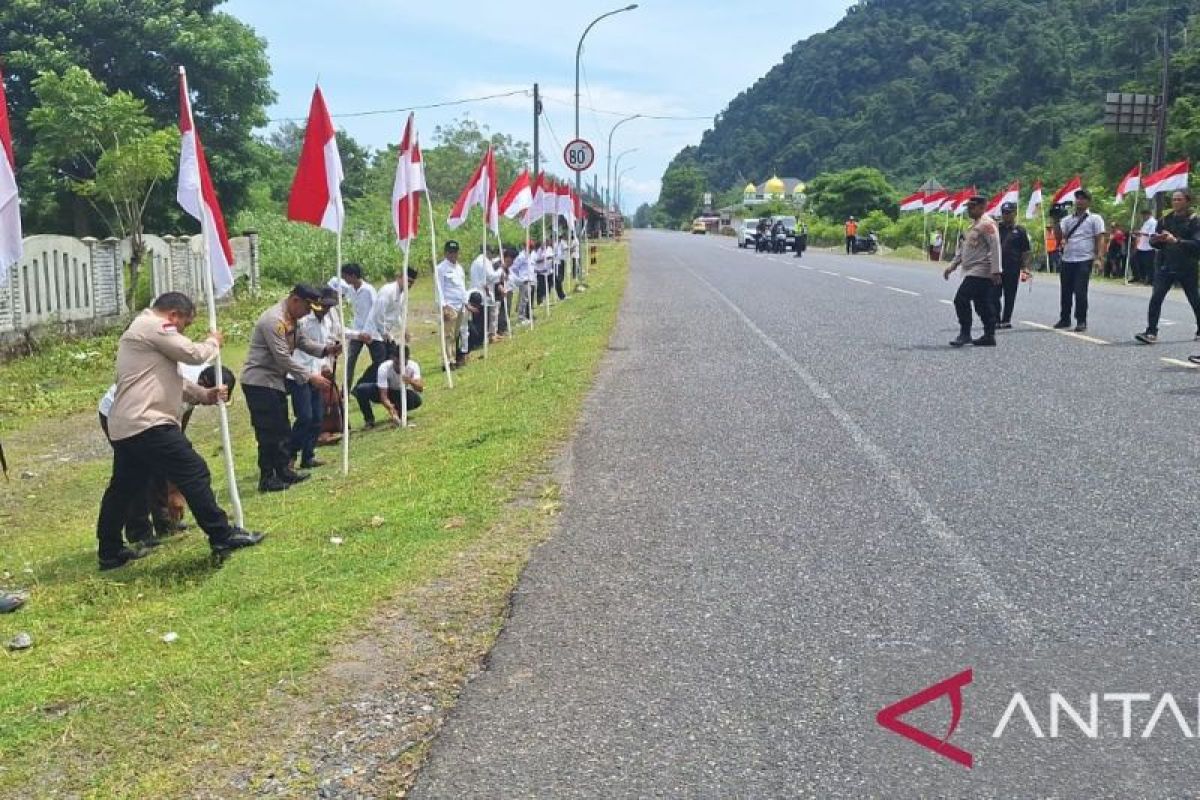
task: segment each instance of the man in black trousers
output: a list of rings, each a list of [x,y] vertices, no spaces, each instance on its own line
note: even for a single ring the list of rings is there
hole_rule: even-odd
[[[997,329],[1010,329],[1015,302],[1022,275],[1028,275],[1031,262],[1031,245],[1026,229],[1016,222],[1017,204],[1007,201],[1001,207],[1001,218],[998,228],[1002,261],[1002,274],[1001,285],[993,285],[993,298],[994,314],[998,318]]]
[[[960,335],[950,343],[954,348],[972,344],[978,346],[995,346],[994,332],[996,323],[992,294],[994,285],[1000,285],[1002,276],[999,233],[995,222],[985,214],[987,198],[977,194],[967,201],[967,213],[974,222],[963,238],[962,243],[949,267],[943,273],[947,281],[955,270],[961,268],[963,279],[954,300],[960,328]],[[983,325],[983,337],[972,340],[972,304],[980,317]]]

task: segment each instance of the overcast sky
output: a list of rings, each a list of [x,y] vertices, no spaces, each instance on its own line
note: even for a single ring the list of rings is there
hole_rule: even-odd
[[[528,89],[538,81],[545,97],[542,150],[551,170],[566,175],[561,146],[573,137],[574,54],[579,35],[593,18],[622,4],[618,2],[475,2],[471,0],[414,3],[397,0],[229,0],[221,8],[252,26],[267,41],[278,104],[269,110],[272,118],[305,117],[314,82],[319,78],[333,115],[401,108]],[[614,122],[634,113],[704,118],[690,121],[635,120],[622,126],[615,135],[612,155],[637,147],[621,161],[626,208],[657,199],[661,174],[674,154],[698,139],[729,101],[781,60],[795,42],[832,26],[843,16],[851,0],[810,0],[748,3],[647,0],[635,10],[601,21],[587,37],[583,57],[581,135],[596,145],[602,187],[607,138]],[[434,126],[467,115],[490,128],[529,142],[532,138],[532,97],[520,95],[416,113],[423,140],[429,143]],[[405,113],[336,118],[334,122],[361,143],[378,148],[399,139]]]

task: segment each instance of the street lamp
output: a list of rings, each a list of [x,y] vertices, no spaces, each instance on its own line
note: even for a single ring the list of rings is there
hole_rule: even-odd
[[[636,166],[630,166],[618,175],[616,186],[616,192],[617,210],[623,217],[623,213],[621,210],[621,203],[623,199],[621,188],[621,179],[630,172],[636,169]]]
[[[616,160],[613,175],[620,171],[620,165],[621,161],[624,156],[639,150],[639,148],[635,147],[626,150],[619,154]]]
[[[608,12],[597,17],[585,28],[578,42],[575,63],[575,139],[580,139],[580,65],[583,45],[587,35],[595,25],[605,18],[621,13],[638,9],[638,4],[634,3],[625,7]],[[583,197],[582,172],[577,170],[576,177],[576,192],[579,197]]]
[[[611,129],[608,139],[606,169],[606,179],[605,204],[611,207],[612,197],[612,146],[613,136],[616,130],[625,123],[642,117],[642,114],[636,114],[618,121]]]

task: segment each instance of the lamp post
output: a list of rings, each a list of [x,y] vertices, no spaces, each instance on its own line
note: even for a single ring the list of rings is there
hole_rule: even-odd
[[[639,7],[635,2],[625,7],[608,12],[597,17],[584,29],[577,46],[575,65],[575,139],[580,139],[580,65],[583,45],[587,35],[595,25],[605,18],[621,13],[634,10]],[[583,197],[582,172],[576,172],[576,192],[579,197]],[[582,240],[582,233],[583,223],[579,222],[581,230],[577,232],[578,238]],[[581,259],[581,273],[582,271],[582,257]]]
[[[635,147],[626,150],[619,154],[616,159],[613,171],[613,175],[619,174],[621,161],[624,156],[639,150],[639,148]]]
[[[642,117],[642,114],[635,114],[619,121],[612,127],[608,138],[606,166],[606,181],[605,204],[611,206],[613,197],[611,192],[612,186],[612,146],[613,136],[618,128],[625,123]]]
[[[618,213],[623,216],[623,212],[621,210],[621,203],[623,199],[621,189],[621,180],[625,175],[634,170],[637,166],[630,166],[618,175],[616,186],[616,197]]]

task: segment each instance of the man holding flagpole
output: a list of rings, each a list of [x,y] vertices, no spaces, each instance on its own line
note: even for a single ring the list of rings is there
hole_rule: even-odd
[[[1193,212],[1191,191],[1185,187],[1173,192],[1171,200],[1172,211],[1159,221],[1156,233],[1151,238],[1151,244],[1161,255],[1161,263],[1156,272],[1148,312],[1148,325],[1146,331],[1134,337],[1145,345],[1157,342],[1158,325],[1163,301],[1175,283],[1181,287],[1193,311],[1197,323],[1195,340],[1200,342],[1200,218]]]

